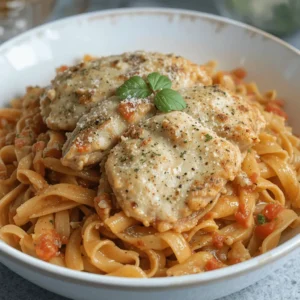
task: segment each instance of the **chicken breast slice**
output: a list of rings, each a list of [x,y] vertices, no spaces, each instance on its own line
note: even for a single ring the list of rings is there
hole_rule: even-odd
[[[219,195],[227,181],[234,179],[241,165],[241,154],[239,148],[226,140],[217,136],[214,132],[206,128],[194,118],[183,112],[175,112],[158,115],[149,119],[142,124],[132,126],[120,143],[111,150],[105,166],[107,177],[118,203],[126,215],[134,218],[140,221],[146,226],[152,225],[160,231],[164,231],[172,228],[178,231],[188,230],[195,225],[195,220]]]
[[[153,116],[155,109],[151,99],[135,99],[120,102],[116,96],[103,101],[88,114],[83,116],[78,123],[77,127],[68,138],[68,140],[64,147],[64,155],[62,159],[63,164],[72,168],[80,170],[86,166],[99,162],[106,151],[112,148],[129,125]],[[265,125],[265,120],[257,107],[253,106],[240,96],[233,95],[217,86],[195,86],[191,88],[180,89],[180,92],[184,98],[187,104],[185,112],[194,117],[205,126],[216,132],[220,136],[228,139],[228,140],[237,144],[242,152],[253,146],[259,140],[258,137],[261,130]]]
[[[100,171],[101,173],[98,188],[97,195],[98,196],[94,198],[94,205],[97,213],[102,221],[105,221],[110,215],[112,209],[117,209],[119,208],[116,202],[116,200],[112,190],[108,181],[107,176],[105,170],[105,164],[107,156],[107,154],[103,159],[100,164]]]
[[[104,57],[87,62],[83,62],[62,72],[58,73],[41,98],[41,111],[45,122],[50,129],[72,131],[80,117],[86,113],[100,101],[114,94],[117,87],[123,84],[126,80],[135,75],[145,77],[152,72],[158,72],[169,77],[175,89],[193,86],[196,84],[211,84],[211,79],[206,70],[205,67],[197,65],[182,57],[171,54],[164,54],[139,51],[112,56]]]
[[[62,164],[76,170],[81,170],[85,167],[92,164],[98,163],[108,151],[119,141],[120,137],[130,124],[134,124],[144,119],[149,118],[154,115],[156,110],[151,99],[140,99],[120,101],[119,97],[113,96],[101,102],[88,113],[82,116],[79,120],[75,129],[72,133],[67,134],[68,138],[63,147],[63,156],[61,160]]]
[[[266,123],[258,108],[252,105],[245,99],[239,96],[231,94],[216,85],[210,86],[197,86],[190,88],[181,89],[179,92],[183,97],[187,104],[187,107],[184,111],[198,120],[204,126],[211,129],[219,135],[238,145],[242,152],[248,149],[259,141],[259,133],[264,128]]]

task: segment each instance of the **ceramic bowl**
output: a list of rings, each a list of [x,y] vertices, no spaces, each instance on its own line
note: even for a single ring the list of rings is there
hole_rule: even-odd
[[[151,9],[122,9],[89,13],[65,19],[36,28],[3,44],[0,48],[0,77],[1,105],[6,105],[10,99],[23,93],[26,85],[46,85],[55,76],[55,68],[61,65],[74,63],[85,54],[98,55],[118,54],[127,51],[144,50],[177,53],[198,63],[202,63],[211,60],[217,60],[221,69],[230,69],[241,66],[247,69],[250,80],[255,80],[262,91],[277,88],[280,97],[286,99],[290,125],[294,126],[294,131],[300,133],[299,117],[300,113],[300,55],[299,51],[271,35],[246,25],[223,18],[197,12],[172,9]],[[13,271],[36,284],[53,292],[74,299],[87,300],[102,299],[145,300],[156,299],[189,300],[214,299],[234,292],[254,283],[282,265],[300,244],[300,236],[295,232],[289,232],[289,236],[283,236],[281,245],[265,254],[242,263],[219,270],[195,275],[169,278],[137,279],[112,277],[89,274],[54,266],[26,255],[0,242],[0,261]]]

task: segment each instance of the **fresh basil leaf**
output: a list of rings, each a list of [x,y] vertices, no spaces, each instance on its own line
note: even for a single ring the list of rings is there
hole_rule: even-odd
[[[162,75],[157,72],[150,73],[147,77],[149,84],[152,90],[155,91],[167,88],[171,88],[172,84],[171,80],[166,76]]]
[[[129,79],[122,85],[116,90],[116,95],[120,97],[121,99],[140,98],[144,98],[149,96],[152,92],[145,81],[140,77],[138,76],[134,76]]]
[[[157,109],[163,112],[178,111],[182,110],[186,108],[186,103],[180,94],[176,91],[167,88],[160,91],[156,94],[154,101],[155,105]]]

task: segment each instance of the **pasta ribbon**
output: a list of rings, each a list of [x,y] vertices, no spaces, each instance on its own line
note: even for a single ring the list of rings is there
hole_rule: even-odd
[[[79,171],[63,165],[61,161],[68,136],[75,133],[49,129],[43,120],[40,97],[47,102],[57,91],[36,87],[27,87],[25,96],[11,100],[11,108],[0,109],[0,240],[28,255],[65,268],[102,275],[137,278],[180,276],[205,272],[242,262],[272,249],[300,231],[300,139],[292,133],[292,128],[286,124],[287,115],[283,109],[284,101],[279,99],[276,91],[272,90],[262,93],[255,82],[245,83],[246,70],[239,68],[229,71],[215,71],[216,63],[212,61],[200,67],[206,77],[206,84],[217,84],[231,92],[235,102],[239,100],[238,95],[261,113],[262,127],[265,119],[265,127],[252,137],[250,133],[245,147],[239,144],[239,126],[246,126],[243,121],[236,124],[237,136],[232,141],[242,159],[241,166],[236,177],[227,182],[211,202],[202,190],[202,184],[195,184],[194,196],[201,197],[205,205],[200,209],[195,206],[194,211],[184,211],[184,218],[179,219],[173,226],[168,222],[157,217],[153,222],[141,222],[130,217],[128,211],[122,210],[118,204],[119,199],[108,179],[107,159],[110,150],[104,151],[100,165],[91,165]],[[218,114],[214,120],[223,131],[228,130],[226,120],[236,114],[234,108],[230,114]],[[90,139],[89,131],[75,151],[88,151],[84,143]],[[140,209],[139,204],[128,194],[129,208]],[[185,192],[182,184],[176,185],[176,195]],[[106,130],[99,139],[108,140],[111,133]],[[193,76],[201,82],[205,78],[195,71]],[[72,71],[66,66],[61,66],[57,72]],[[116,117],[113,127],[125,123]],[[140,189],[128,180],[129,189]],[[87,55],[83,60],[87,62],[96,59]],[[79,98],[83,101],[91,95],[81,94]],[[124,165],[130,159],[124,151]],[[211,173],[206,175],[208,180],[215,180]],[[162,154],[153,152],[153,160]],[[205,143],[214,138],[207,134]],[[192,178],[187,171],[184,181]],[[206,126],[206,122],[200,118],[199,122]],[[200,166],[192,165],[192,172]],[[180,154],[184,160],[186,150]],[[178,135],[176,127],[172,136]],[[240,110],[248,110],[242,104]],[[143,197],[138,191],[135,197]],[[99,125],[99,120],[95,120],[95,125]],[[149,185],[149,190],[157,185]],[[192,63],[192,68],[199,67]],[[108,62],[115,66],[115,62]],[[183,64],[183,68],[190,66]],[[224,170],[229,170],[227,165]]]

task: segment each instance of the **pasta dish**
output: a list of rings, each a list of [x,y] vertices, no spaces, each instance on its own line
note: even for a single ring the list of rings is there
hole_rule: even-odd
[[[278,246],[283,232],[299,225],[300,194],[299,190],[300,142],[286,122],[287,116],[283,109],[284,101],[277,96],[276,90],[260,93],[256,84],[245,81],[246,71],[240,68],[229,71],[217,71],[214,62],[199,65],[177,55],[138,51],[124,54],[98,58],[87,55],[78,65],[58,67],[56,76],[47,87],[28,87],[24,96],[11,100],[11,107],[0,109],[0,239],[26,254],[57,265],[75,270],[113,276],[144,278],[185,275],[210,271],[245,261]]]

